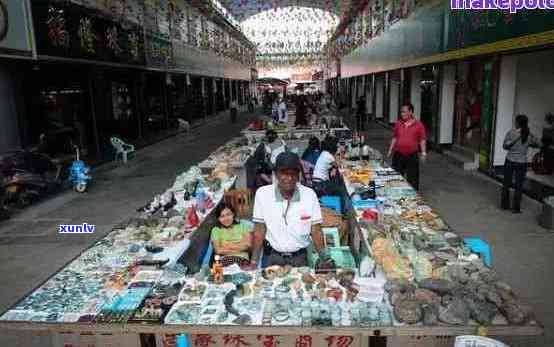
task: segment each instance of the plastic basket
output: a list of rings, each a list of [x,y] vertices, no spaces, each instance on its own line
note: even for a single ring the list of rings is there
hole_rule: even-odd
[[[360,200],[352,201],[352,204],[355,209],[376,209],[378,205],[383,203],[382,201],[374,199],[369,199],[365,200]]]
[[[340,247],[329,247],[328,249],[330,253],[331,258],[335,261],[337,268],[354,270],[355,272],[357,269],[356,262],[348,246],[344,246]],[[319,257],[317,253],[310,251],[308,254],[308,263],[310,267],[314,268],[316,264]]]

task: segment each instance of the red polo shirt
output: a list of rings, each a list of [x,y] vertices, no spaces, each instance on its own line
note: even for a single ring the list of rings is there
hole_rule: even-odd
[[[426,131],[424,125],[419,121],[414,119],[412,123],[408,127],[406,124],[408,123],[401,120],[397,121],[394,128],[394,136],[396,140],[394,151],[406,156],[411,155],[418,152],[420,142],[427,139],[426,135]]]

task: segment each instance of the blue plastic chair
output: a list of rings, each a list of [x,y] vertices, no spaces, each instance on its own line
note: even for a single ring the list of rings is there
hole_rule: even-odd
[[[333,209],[338,213],[342,213],[342,207],[341,200],[339,196],[322,196],[320,199],[321,205],[328,208]]]
[[[475,237],[468,237],[464,238],[464,242],[467,246],[472,252],[480,255],[484,262],[486,266],[491,267],[492,265],[492,251],[490,245],[482,239]]]

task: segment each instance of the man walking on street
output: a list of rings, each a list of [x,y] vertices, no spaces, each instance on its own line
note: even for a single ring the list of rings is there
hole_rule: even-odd
[[[365,127],[366,119],[365,121],[366,113],[366,101],[365,96],[361,96],[358,100],[357,105],[357,116],[356,114],[357,122],[357,130],[360,131],[365,131]]]
[[[388,153],[389,158],[392,154],[392,164],[393,168],[406,178],[408,182],[412,185],[414,189],[419,190],[419,163],[420,159],[418,155],[419,150],[421,150],[421,161],[425,161],[427,156],[426,151],[426,143],[427,139],[425,127],[421,122],[414,118],[413,111],[414,109],[412,104],[404,104],[401,108],[401,119],[396,122],[392,141]]]
[[[231,121],[232,123],[236,123],[237,119],[238,107],[236,100],[232,100],[232,101],[230,104],[230,115]]]

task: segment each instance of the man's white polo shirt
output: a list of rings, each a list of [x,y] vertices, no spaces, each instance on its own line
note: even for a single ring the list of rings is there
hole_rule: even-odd
[[[266,239],[274,250],[281,252],[294,252],[307,247],[311,244],[311,226],[322,223],[322,215],[320,205],[314,190],[298,184],[292,199],[288,201],[283,198],[276,184],[272,184],[258,189],[256,193],[253,211],[253,221],[256,223],[262,223],[266,225]]]

